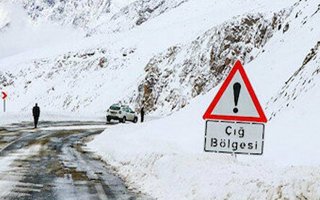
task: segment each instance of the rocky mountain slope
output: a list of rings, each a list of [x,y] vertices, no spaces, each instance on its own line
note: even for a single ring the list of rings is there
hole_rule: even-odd
[[[203,113],[214,97],[220,85],[206,92],[217,79],[213,76],[206,80],[206,70],[210,70],[210,49],[215,44],[209,43],[208,47],[201,36],[181,45],[175,45],[150,59],[147,63],[145,69],[145,74],[139,82],[141,86],[134,94],[131,99],[134,103],[138,97],[145,100],[151,109],[155,108],[157,112],[179,109],[171,106],[170,102],[176,100],[170,96],[171,89],[176,89],[178,94],[177,102],[183,102],[181,96],[186,96],[186,104],[191,103],[178,112],[163,118],[136,125],[119,126],[107,130],[89,144],[90,148],[96,151],[105,160],[117,169],[118,173],[130,183],[160,199],[319,199],[320,195],[318,188],[319,182],[319,156],[319,132],[318,128],[320,89],[319,78],[319,42],[320,30],[317,26],[320,22],[319,11],[319,0],[298,1],[289,9],[274,29],[269,26],[266,43],[259,43],[245,60],[242,52],[239,56],[246,62],[244,66],[260,102],[264,107],[269,120],[265,125],[265,144],[263,156],[238,155],[236,159],[226,154],[203,153],[204,131],[205,123],[202,119]],[[192,99],[193,84],[192,79],[184,75],[183,69],[190,70],[190,76],[194,75],[203,76],[203,92]],[[213,66],[223,66],[222,77],[229,70],[221,60],[222,64]],[[243,15],[235,20],[234,24],[240,23],[247,17]],[[201,68],[201,61],[203,57],[205,67]],[[263,19],[268,23],[272,17],[268,17]],[[186,59],[190,65],[182,65]],[[142,95],[144,90],[148,91],[147,96]],[[249,45],[242,44],[245,50]],[[169,97],[167,103],[163,97]],[[258,17],[259,13],[251,16]]]
[[[314,87],[319,85],[319,77],[318,75],[320,71],[319,67],[320,45],[320,31],[315,25],[320,22],[320,3],[316,1],[303,1],[296,4],[291,16],[286,21],[285,26],[287,30],[283,30],[283,40],[280,42],[287,42],[291,46],[295,46],[296,50],[296,55],[299,59],[296,63],[292,63],[288,68],[292,68],[292,73],[287,77],[285,82],[281,86],[276,94],[273,95],[268,101],[266,105],[267,113],[268,111],[271,119],[275,117],[284,110],[289,109],[295,109],[295,101],[300,98],[304,98]],[[305,40],[303,34],[308,31],[308,36]],[[293,56],[287,61],[293,60]]]
[[[264,46],[273,35],[274,32],[282,30],[282,25],[285,19],[290,14],[290,10],[284,10],[269,16],[261,14],[250,14],[231,20],[209,30],[188,44],[172,46],[165,52],[153,57],[145,67],[146,74],[144,80],[140,83],[139,88],[131,102],[144,102],[148,111],[154,111],[160,108],[166,109],[165,112],[169,113],[184,107],[190,100],[201,94],[205,94],[222,81],[230,70],[233,63],[238,59],[242,60],[245,63],[249,62],[256,58],[261,52]]]
[[[277,108],[272,113],[270,119],[274,117],[285,108],[290,106],[298,98],[309,92],[309,90],[319,84],[320,62],[320,39],[306,56],[302,63],[300,68],[295,71],[293,75],[289,77],[289,78],[285,83],[278,93],[278,94],[271,98],[267,105],[271,105]]]
[[[0,36],[0,89],[8,92],[7,107],[8,113],[0,113],[1,121],[16,121],[24,116],[31,117],[30,111],[35,102],[39,103],[43,114],[56,113],[60,121],[66,114],[73,119],[79,116],[101,118],[105,117],[105,111],[110,104],[121,101],[128,103],[138,110],[144,101],[148,115],[171,115],[142,123],[111,126],[90,143],[89,147],[101,155],[129,185],[160,199],[243,199],[319,199],[319,159],[316,155],[320,154],[317,121],[319,115],[320,83],[319,75],[320,57],[320,5],[319,0],[292,0],[276,1],[252,0],[248,1],[228,0],[190,0],[186,1],[172,0],[153,1],[143,0],[136,1],[115,10],[111,0],[109,8],[100,13],[89,9],[83,3],[84,19],[74,20],[78,16],[74,13],[57,13],[44,1],[30,1],[29,7],[21,10],[29,11],[33,2],[46,5],[45,10],[32,12],[27,19],[38,14],[31,22],[33,32],[42,21],[49,23],[55,22],[60,29],[71,25],[75,31],[84,31],[87,37],[76,38],[75,43],[66,39],[46,44],[42,46],[31,46],[9,56],[1,53],[8,50]],[[240,59],[243,63],[250,80],[269,120],[266,126],[264,156],[238,156],[236,160],[228,155],[203,153],[204,122],[201,117],[236,59]],[[10,33],[12,26],[5,26],[0,34]],[[20,32],[29,40],[39,36],[27,37],[26,30],[21,28]],[[54,1],[58,5],[70,5],[65,1]],[[15,47],[15,36],[10,41]],[[42,120],[53,119],[42,116]],[[46,16],[55,16],[51,20]]]
[[[197,7],[204,9],[207,1],[203,0],[197,4],[196,2],[181,0],[156,1],[140,0],[125,6],[118,10],[115,14],[111,12],[112,2],[106,1],[98,1],[94,2],[82,1],[78,4],[72,1],[64,2],[47,1],[43,2],[23,1],[28,14],[35,20],[47,20],[86,28],[95,42],[96,47],[81,49],[74,51],[33,60],[24,59],[14,64],[4,58],[0,63],[2,89],[10,91],[10,97],[13,103],[18,105],[14,109],[26,111],[36,101],[42,104],[46,109],[61,110],[72,112],[103,112],[109,104],[120,101],[128,102],[138,109],[144,101],[148,112],[154,112],[162,114],[169,114],[186,106],[195,97],[205,94],[220,83],[226,75],[235,59],[240,59],[246,64],[265,54],[264,49],[275,36],[285,38],[290,35],[292,30],[301,30],[313,20],[317,19],[319,6],[316,1],[305,1],[294,4],[288,3],[270,11],[259,5],[261,12],[245,12],[239,15],[234,15],[226,21],[211,24],[207,22],[196,31],[190,32],[191,36],[181,39],[179,44],[179,38],[169,41],[166,36],[162,36],[163,42],[157,42],[150,33],[155,30],[157,22],[166,22],[159,27],[171,26],[182,20],[190,20],[189,17],[185,19],[172,18],[173,14],[183,14],[187,8]],[[283,92],[279,91],[279,95],[270,100],[267,107],[272,115],[283,106],[279,99],[286,101],[284,97],[279,98]],[[90,23],[98,18],[106,20],[104,24],[89,26]],[[203,19],[203,13],[194,12],[194,16]],[[169,34],[169,30],[160,30],[160,34]],[[114,14],[109,18],[100,16],[110,13]],[[103,43],[97,45],[102,38],[108,38]],[[318,28],[312,25],[315,33],[319,32]],[[63,7],[63,11],[59,12],[59,7]],[[181,28],[187,27],[181,22]],[[100,32],[99,38],[94,34]],[[77,8],[77,13],[71,10]],[[276,101],[281,106],[275,106]],[[164,21],[169,19],[173,22]]]
[[[70,25],[77,28],[88,28],[94,25],[96,21],[100,19],[119,11],[119,6],[125,6],[133,0],[126,1],[96,0],[97,1],[83,0],[60,1],[54,0],[37,1],[31,0],[13,0],[9,2],[13,3],[11,4],[21,5],[26,12],[30,19],[36,23],[41,22],[46,22],[48,21],[64,25]]]
[[[189,0],[139,0],[141,1],[136,1],[130,5],[122,8],[119,12],[115,14],[108,20],[103,22],[96,27],[92,28],[94,29],[90,31],[91,34],[98,33],[106,33],[124,31],[129,30],[137,26],[141,25],[147,21],[158,16],[175,8],[180,6]]]
[[[109,0],[96,0],[98,1],[85,0],[77,1],[79,0],[64,1],[48,0],[44,1],[24,0],[14,0],[9,3],[2,3],[6,8],[15,6],[13,4],[22,6],[30,20],[36,23],[45,23],[49,22],[65,26],[71,26],[78,29],[85,29],[89,36],[98,33],[109,33],[122,31],[131,29],[142,24],[150,19],[154,18],[179,6],[188,0],[141,0],[137,1],[131,0],[126,1],[118,0],[113,1]],[[10,26],[10,19],[6,18],[6,20],[3,15],[3,20],[0,16],[0,28],[2,28]]]

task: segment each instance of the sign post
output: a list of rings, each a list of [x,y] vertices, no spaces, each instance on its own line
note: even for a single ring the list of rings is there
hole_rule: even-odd
[[[7,94],[6,93],[2,91],[3,107],[3,111],[6,112],[6,102]]]
[[[240,61],[237,61],[224,82],[205,113],[202,119],[206,120],[204,151],[208,152],[225,153],[229,153],[233,155],[239,154],[258,155],[263,155],[265,124],[267,119],[261,106],[250,82]]]

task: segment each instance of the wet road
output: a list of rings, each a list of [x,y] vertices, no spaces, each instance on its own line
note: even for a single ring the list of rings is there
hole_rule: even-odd
[[[39,199],[44,199],[48,200],[55,199],[73,199],[78,200],[82,199],[86,200],[95,199],[152,199],[145,195],[128,189],[122,179],[118,177],[113,173],[112,168],[100,160],[100,158],[86,149],[85,142],[93,136],[102,132],[105,128],[104,123],[90,122],[42,122],[41,128],[36,130],[31,129],[32,124],[26,122],[19,124],[13,124],[9,126],[0,128],[0,199],[20,199],[24,200]]]

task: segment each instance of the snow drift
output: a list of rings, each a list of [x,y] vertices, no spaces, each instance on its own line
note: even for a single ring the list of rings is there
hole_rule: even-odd
[[[17,113],[28,113],[32,105],[37,101],[46,112],[74,113],[87,116],[104,116],[104,111],[110,104],[120,101],[128,103],[138,109],[142,101],[146,102],[147,109],[151,114],[167,116],[138,125],[128,124],[111,127],[89,143],[89,147],[102,156],[129,185],[160,199],[272,199],[319,198],[319,160],[315,155],[320,153],[317,147],[318,135],[317,124],[319,88],[319,4],[316,0],[300,1],[244,1],[180,0],[154,1],[142,0],[120,4],[124,6],[113,10],[111,1],[98,1],[90,5],[87,1],[81,1],[79,12],[73,13],[76,1],[60,2],[53,5],[53,1],[43,2],[38,7],[30,0],[23,1],[32,27],[43,21],[64,28],[71,26],[72,30],[83,31],[82,35],[74,40],[63,39],[34,48],[27,47],[17,53],[5,54],[0,60],[0,89],[7,90],[10,96],[8,101],[11,111]],[[236,160],[227,155],[209,154],[203,152],[204,121],[200,118],[236,59],[241,59],[269,120],[266,129],[265,155],[260,157],[241,156]],[[8,18],[0,16],[2,29],[1,36],[13,30],[11,26],[6,26]]]

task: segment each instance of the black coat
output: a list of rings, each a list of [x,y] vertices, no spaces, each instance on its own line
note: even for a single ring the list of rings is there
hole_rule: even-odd
[[[39,117],[40,115],[40,108],[38,106],[34,106],[32,112],[33,110],[33,116],[35,117]]]

